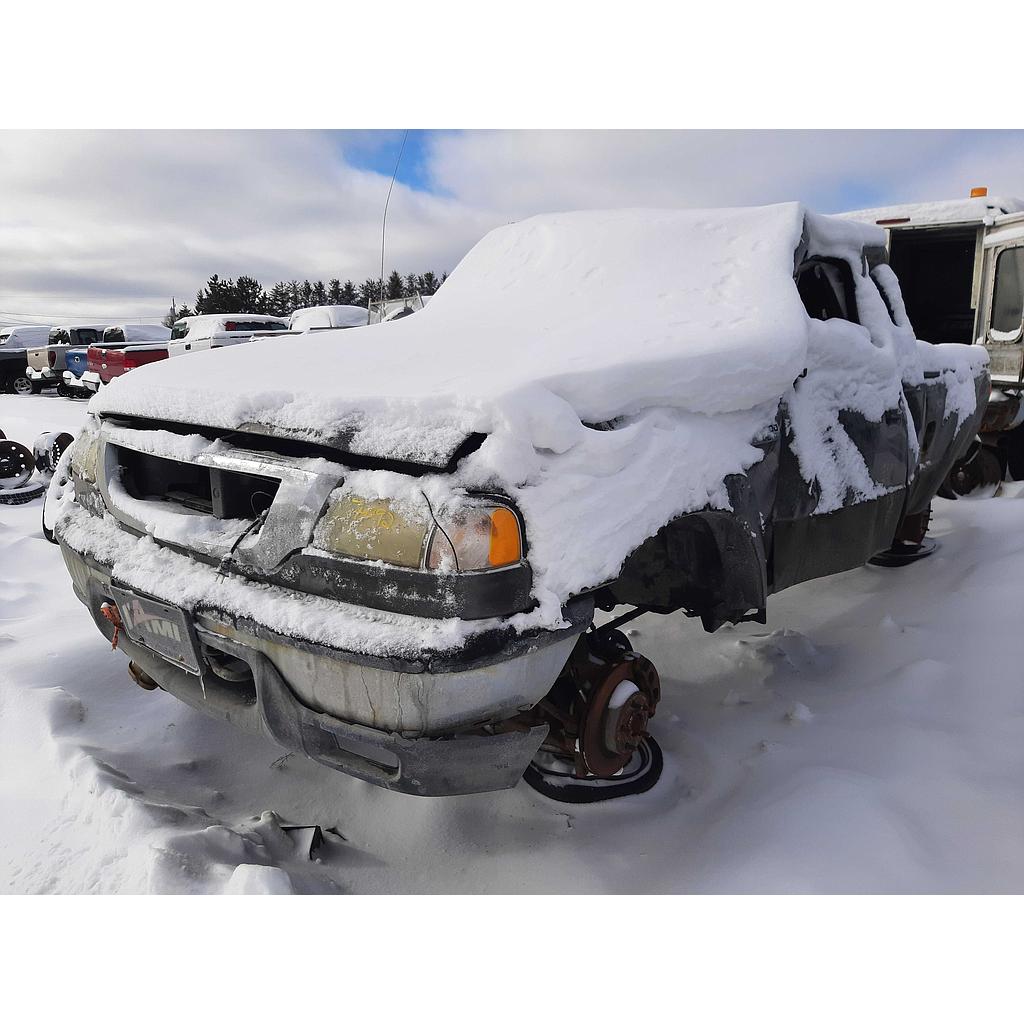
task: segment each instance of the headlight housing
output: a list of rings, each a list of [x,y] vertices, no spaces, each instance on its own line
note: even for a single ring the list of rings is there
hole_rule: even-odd
[[[447,514],[439,514],[427,550],[425,567],[432,570],[464,572],[495,569],[520,562],[522,555],[521,531],[517,516],[507,506],[488,504],[461,507]]]
[[[384,562],[412,569],[440,572],[472,572],[498,569],[521,562],[523,553],[522,530],[518,516],[509,506],[490,499],[468,497],[433,510],[425,497],[419,502],[385,498],[373,499],[349,492],[335,493],[316,527],[313,542],[316,547],[349,558]]]
[[[72,472],[78,478],[90,484],[96,484],[99,446],[99,435],[87,426],[80,433],[73,446],[70,461]]]

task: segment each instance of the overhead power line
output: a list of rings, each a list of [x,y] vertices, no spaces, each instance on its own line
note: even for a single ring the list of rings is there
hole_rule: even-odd
[[[160,322],[163,318],[159,315],[146,315],[126,316],[120,313],[115,314],[73,313],[39,313],[17,312],[0,309],[0,319],[13,319],[21,321],[37,321],[43,324],[53,325],[75,320],[114,323],[141,323],[149,320]]]

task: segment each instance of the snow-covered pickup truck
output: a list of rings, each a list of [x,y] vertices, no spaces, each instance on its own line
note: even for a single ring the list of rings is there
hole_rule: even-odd
[[[113,379],[137,367],[168,358],[168,343],[171,333],[170,329],[159,325],[114,325],[105,329],[101,340],[87,349],[87,369],[81,376],[79,385],[93,394]]]
[[[242,313],[208,314],[182,318],[174,323],[168,348],[171,357],[210,349],[228,347],[252,341],[255,335],[265,335],[271,332],[287,332],[288,324],[284,318],[270,315]]]
[[[66,395],[66,390],[62,387],[66,354],[72,346],[90,346],[98,343],[103,336],[106,326],[95,325],[68,325],[55,327],[50,330],[46,344],[29,350],[27,354],[28,362],[28,373],[32,393],[37,394],[46,388],[57,387],[60,394]]]
[[[128,655],[135,680],[272,738],[330,767],[392,789],[429,796],[512,787],[523,774],[542,791],[587,800],[646,787],[657,777],[658,753],[647,732],[661,692],[658,672],[617,629],[632,614],[683,611],[712,631],[725,623],[764,622],[770,593],[861,565],[909,529],[918,534],[937,486],[976,429],[989,384],[983,348],[918,344],[908,325],[896,278],[882,262],[882,231],[786,205],[743,210],[582,212],[538,217],[492,231],[468,254],[424,311],[398,321],[365,327],[345,351],[344,373],[296,374],[294,348],[273,344],[215,351],[141,368],[100,392],[70,458],[73,491],[51,518],[76,592],[106,636]],[[303,362],[332,366],[339,341],[327,330],[303,339]],[[594,614],[631,608],[607,622]]]

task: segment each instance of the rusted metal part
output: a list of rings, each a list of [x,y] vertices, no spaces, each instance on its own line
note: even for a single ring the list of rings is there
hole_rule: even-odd
[[[151,691],[160,687],[135,661],[129,661],[128,670],[133,680],[144,690]]]
[[[979,444],[974,447],[965,458],[954,464],[945,482],[953,496],[965,496],[984,486],[994,486],[999,484],[1003,477],[1004,467],[997,450],[985,444]]]
[[[122,622],[119,610],[114,603],[105,601],[100,605],[100,610],[104,618],[112,624],[114,628],[113,636],[111,640],[112,650],[116,650],[118,646]]]
[[[599,633],[590,633],[580,637],[565,667],[548,696],[522,718],[523,725],[547,723],[550,732],[542,748],[574,763],[576,778],[611,778],[628,764],[642,741],[648,734],[648,724],[660,699],[660,680],[654,665],[646,658],[630,650],[624,639],[618,645]]]
[[[979,434],[998,434],[1008,429],[1014,423],[1020,409],[1021,401],[1021,394],[1006,395],[1005,400],[996,402],[988,401],[979,429]],[[994,443],[994,438],[985,438]]]
[[[894,539],[894,543],[912,544],[919,545],[924,539],[930,524],[931,512],[930,504],[924,512],[913,515],[906,516],[901,520]]]

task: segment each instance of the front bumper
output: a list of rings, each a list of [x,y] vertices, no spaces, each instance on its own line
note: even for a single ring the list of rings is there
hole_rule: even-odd
[[[68,391],[86,396],[92,393],[89,389],[84,386],[80,378],[75,376],[70,370],[65,370],[62,376],[64,388]]]
[[[162,688],[197,709],[269,738],[324,765],[388,789],[417,795],[438,796],[497,790],[514,786],[546,736],[546,726],[497,732],[494,728],[534,704],[550,689],[579,635],[590,620],[593,606],[585,600],[571,610],[568,628],[508,643],[499,656],[464,661],[450,654],[419,665],[335,650],[278,634],[254,622],[208,607],[188,613],[205,659],[200,676],[191,675],[121,632],[119,644]],[[76,593],[90,611],[100,631],[110,639],[113,629],[100,610],[117,583],[108,566],[71,548],[57,530]],[[247,665],[252,678],[229,682],[212,669],[218,651]]]

